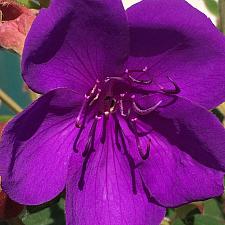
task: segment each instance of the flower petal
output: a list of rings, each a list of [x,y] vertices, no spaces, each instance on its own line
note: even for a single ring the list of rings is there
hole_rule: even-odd
[[[48,9],[43,9],[33,24],[26,41],[22,61],[22,66],[23,76],[26,82],[31,88],[37,92],[44,93],[57,87],[68,87],[75,90],[79,93],[84,94],[86,90],[92,87],[96,80],[114,73],[118,73],[123,65],[128,53],[128,28],[124,11],[121,1],[117,0],[112,1],[94,0],[90,1],[72,0],[54,0]]]
[[[67,173],[68,163],[72,150],[73,143],[76,135],[75,124],[75,117],[80,104],[76,93],[67,89],[57,89],[48,93],[40,98],[20,114],[10,121],[4,130],[0,146],[0,174],[2,177],[2,184],[3,190],[14,200],[25,205],[34,204],[39,204],[53,198],[64,189]]]
[[[166,207],[175,207],[182,204],[194,201],[207,199],[223,194],[223,179],[225,168],[225,131],[215,116],[203,108],[194,104],[187,100],[178,97],[175,102],[165,107],[158,108],[157,112],[153,112],[139,123],[139,126],[146,131],[149,130],[148,138],[151,139],[151,150],[149,158],[144,163],[140,164],[139,168],[152,196],[157,202]]]
[[[146,74],[148,76],[154,76],[159,84],[169,85],[167,76],[171,77],[178,85],[181,89],[180,95],[185,97],[202,105],[209,109],[213,108],[223,102],[225,98],[225,63],[225,39],[222,34],[218,31],[207,17],[203,14],[184,1],[176,0],[168,1],[164,0],[152,1],[145,0],[127,9],[127,13],[130,29],[130,35],[131,39],[130,44],[130,57],[128,61],[128,69],[141,69],[147,66],[149,70]]]
[[[69,178],[67,186],[66,207],[66,216],[68,225],[90,225],[105,224],[116,225],[120,224],[139,225],[144,225],[148,224],[155,225],[159,225],[165,213],[165,208],[156,205],[152,202],[148,202],[147,198],[142,188],[139,175],[137,173],[137,195],[132,192],[131,174],[127,159],[123,153],[117,149],[114,136],[115,136],[114,123],[111,117],[108,122],[107,133],[105,144],[100,143],[101,136],[101,132],[96,132],[95,151],[92,153],[87,165],[85,173],[85,182],[83,190],[78,189],[78,185],[82,171],[82,169],[77,167],[77,158],[75,152],[71,158],[69,172]],[[97,130],[102,130],[102,120],[99,120]]]

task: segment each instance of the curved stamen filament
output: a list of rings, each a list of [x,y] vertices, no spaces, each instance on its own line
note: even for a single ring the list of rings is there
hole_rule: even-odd
[[[135,137],[138,150],[138,151],[140,155],[143,160],[147,160],[150,154],[150,139],[147,144],[146,152],[144,154],[142,147],[141,148],[141,143],[139,138],[136,124],[137,118],[133,118],[135,119],[131,119],[132,129],[133,127],[134,135]]]
[[[181,92],[179,91],[181,91],[179,86],[177,85],[175,81],[172,80],[172,77],[171,79],[168,75],[167,77],[172,84],[173,84],[174,88],[175,89],[167,89],[160,85],[157,85],[161,88],[160,89],[163,93],[170,94],[177,94]]]
[[[96,91],[97,87],[100,82],[99,80],[96,80],[96,84],[94,86],[91,90],[89,94],[85,94],[84,98],[85,98],[80,110],[77,117],[76,118],[75,126],[78,128],[81,128],[82,126],[82,124],[81,117],[88,103],[88,102],[92,96],[93,96]],[[91,102],[92,104],[92,102],[96,97],[97,95],[97,99],[98,98],[101,91],[102,90],[98,89],[98,92],[95,97]]]
[[[152,83],[153,81],[153,79],[149,80],[139,80],[135,78],[130,75],[128,75],[128,78],[133,82],[138,84],[142,84],[147,85]]]
[[[99,83],[100,83],[100,82],[97,78],[96,83],[93,88],[90,92],[89,97],[91,97],[95,92]]]
[[[121,77],[106,77],[104,81],[106,83],[112,80],[123,81],[125,81],[125,79]]]
[[[105,112],[103,119],[103,125],[102,132],[100,140],[102,144],[104,144],[106,139],[106,136],[107,124],[109,113],[110,112]]]
[[[76,118],[75,125],[77,128],[81,128],[82,126],[81,117],[87,105],[88,101],[88,100],[90,96],[85,95],[85,99],[82,105],[77,117]]]
[[[82,126],[80,130],[79,128],[79,131],[77,135],[73,144],[73,148],[74,152],[78,153],[77,145],[80,137],[84,129],[84,126]],[[85,114],[83,121],[84,124],[86,120],[86,116]]]
[[[137,114],[145,116],[143,115],[147,115],[157,109],[157,108],[162,102],[162,100],[161,100],[153,106],[146,109],[143,109],[139,108],[139,107],[134,100],[132,103],[133,109]]]
[[[131,112],[130,108],[126,110],[126,113],[125,111],[124,102],[124,98],[127,93],[122,93],[124,94],[120,94],[119,107],[121,116],[126,117],[128,117],[129,116]]]
[[[78,182],[78,186],[79,190],[83,190],[84,184],[85,184],[84,180],[85,174],[87,168],[87,164],[89,160],[92,153],[92,152],[96,151],[94,150],[94,146],[95,134],[98,120],[102,117],[97,116],[96,115],[90,131],[88,136],[88,140],[86,145],[85,148],[84,152],[82,154],[83,158],[84,156],[85,158],[82,165],[81,175],[79,180]]]
[[[95,102],[97,101],[101,92],[101,89],[98,89],[96,96],[93,98],[89,104],[89,106],[92,106],[94,103]]]
[[[83,190],[84,184],[85,184],[84,180],[85,174],[87,168],[87,164],[90,158],[91,154],[93,151],[89,151],[86,156],[83,162],[81,173],[81,174],[80,178],[78,182],[78,186],[79,190]]]
[[[91,129],[89,133],[87,142],[85,148],[85,149],[82,154],[83,158],[84,156],[85,158],[90,150],[93,151],[94,149],[94,144],[96,129],[98,120],[102,118],[98,116],[95,116],[94,122],[93,123],[91,127]]]
[[[121,146],[119,142],[119,130],[120,128],[119,123],[117,119],[115,119],[115,139],[116,145],[119,151],[120,149],[121,151]]]
[[[125,72],[126,75],[128,75],[128,78],[133,82],[138,84],[142,84],[147,85],[152,83],[153,81],[153,79],[149,80],[140,80],[136,78],[135,79],[132,75],[132,73],[144,73],[148,71],[148,67],[143,68],[145,69],[139,70],[130,70],[126,69]]]
[[[124,106],[123,101],[125,94],[123,93],[124,94],[120,94],[120,98],[121,98],[119,101],[121,115],[125,117],[127,116],[124,112]]]
[[[138,143],[139,141],[137,148],[138,146],[139,153],[141,157],[143,160],[147,160],[150,154],[150,140],[147,144],[146,152],[144,154],[140,145],[139,137],[138,139]]]
[[[119,102],[120,106],[120,111],[122,116],[124,117],[128,116],[124,113],[124,107],[122,98]]]
[[[145,194],[147,198],[148,202],[151,202],[151,196],[150,192],[148,188],[144,182],[142,177],[141,176],[142,187]]]
[[[116,116],[114,116],[115,121],[115,125],[117,129],[118,135],[120,136],[121,142],[124,152],[125,157],[127,158],[128,164],[130,168],[131,178],[132,186],[132,190],[134,194],[137,194],[136,180],[135,169],[136,167],[134,159],[133,159],[128,150],[125,139],[123,132],[119,124],[119,122]]]

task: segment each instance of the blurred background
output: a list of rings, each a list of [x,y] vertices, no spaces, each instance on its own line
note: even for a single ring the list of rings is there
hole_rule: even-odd
[[[14,115],[19,112],[39,96],[29,90],[23,82],[21,77],[20,64],[20,57],[25,37],[33,20],[41,7],[45,7],[49,4],[47,0],[34,1],[28,0],[21,0],[22,6],[20,7],[16,6],[13,8],[8,7],[7,10],[3,3],[6,1],[0,0],[0,44],[2,47],[0,50],[0,131],[7,121]],[[4,225],[8,224],[13,225],[65,225],[64,214],[64,194],[59,196],[51,202],[35,207],[24,207],[12,201],[2,192],[0,192],[0,225]],[[169,209],[166,217],[162,223],[164,225],[225,225],[225,195],[220,197],[203,202],[194,203],[175,209]],[[219,14],[218,1],[212,0],[186,0],[192,5],[207,15],[217,27],[221,29],[220,22],[221,15]],[[213,111],[218,118],[223,122],[223,116],[225,113],[224,104]],[[122,0],[126,8],[139,1],[134,0]],[[20,26],[24,28],[21,32]],[[12,30],[11,25],[13,25],[13,29],[17,30]],[[2,23],[3,20],[7,22]]]

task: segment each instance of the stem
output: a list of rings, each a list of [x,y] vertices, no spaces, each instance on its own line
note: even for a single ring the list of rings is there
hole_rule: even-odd
[[[219,13],[220,27],[222,32],[225,33],[225,0],[219,0],[218,5],[219,3]]]
[[[0,90],[0,100],[1,100],[7,105],[15,112],[18,113],[22,111],[23,109],[9,96],[1,89]]]

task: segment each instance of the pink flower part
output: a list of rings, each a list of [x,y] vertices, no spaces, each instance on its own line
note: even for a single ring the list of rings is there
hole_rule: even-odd
[[[35,12],[14,2],[0,0],[0,9],[1,13],[0,22],[1,20],[0,27],[0,46],[4,48],[13,50],[19,54],[22,54],[25,39],[28,32],[32,23],[35,18]]]

